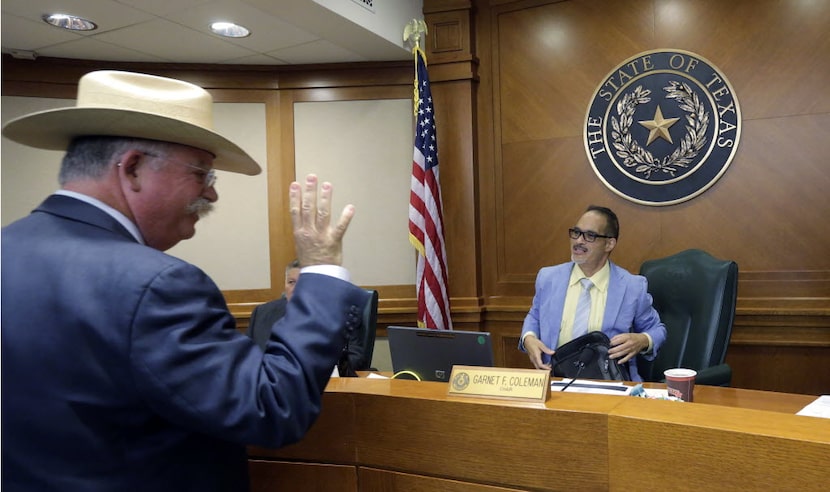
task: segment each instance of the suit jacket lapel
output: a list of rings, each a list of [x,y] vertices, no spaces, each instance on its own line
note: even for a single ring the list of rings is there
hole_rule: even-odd
[[[603,330],[612,328],[616,323],[622,304],[627,286],[623,279],[624,278],[619,269],[612,261],[610,264],[610,274],[608,290],[606,301],[606,306],[603,321]]]
[[[102,210],[92,205],[77,199],[63,195],[51,195],[34,211],[47,213],[65,218],[72,221],[82,222],[108,230],[125,237],[133,242],[137,242],[130,232],[119,222],[113,217]]]
[[[561,327],[564,310],[564,305],[569,285],[568,284],[573,267],[573,262],[571,262],[570,267],[564,272],[565,280],[564,282],[558,281],[552,283],[553,289],[552,295],[550,297],[550,303],[551,309],[554,315],[551,319],[555,321],[555,325],[551,327],[552,331],[558,335],[560,331]]]

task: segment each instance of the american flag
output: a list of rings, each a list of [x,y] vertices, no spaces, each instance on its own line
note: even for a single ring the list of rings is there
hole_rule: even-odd
[[[439,182],[436,130],[433,104],[424,53],[417,46],[413,51],[415,55],[415,115],[417,119],[410,194],[409,221],[410,241],[418,252],[416,272],[416,294],[418,301],[418,326],[434,329],[452,329],[449,300],[447,289],[447,269],[441,196]]]

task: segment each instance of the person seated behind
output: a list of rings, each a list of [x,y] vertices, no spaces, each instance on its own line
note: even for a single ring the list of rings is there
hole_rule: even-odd
[[[590,205],[575,226],[569,230],[571,249],[571,262],[540,269],[536,279],[536,289],[531,308],[525,319],[518,348],[526,352],[535,368],[551,370],[551,357],[561,345],[590,331],[601,330],[610,338],[611,346],[608,356],[621,364],[628,363],[632,380],[641,381],[636,365],[636,355],[643,354],[649,360],[653,360],[666,337],[666,328],[652,304],[652,297],[647,291],[647,280],[642,276],[632,274],[610,261],[609,257],[616,245],[619,235],[619,222],[614,212],[607,208]],[[579,308],[579,299],[585,288],[585,294],[589,299],[585,311]],[[584,312],[585,316],[579,316],[578,311]],[[582,285],[585,278],[591,281]]]
[[[286,266],[285,273],[285,289],[283,295],[279,298],[257,306],[252,312],[247,333],[264,351],[274,324],[285,315],[287,305],[291,298],[300,273],[300,266],[299,261],[295,259]],[[361,343],[359,334],[362,327],[356,327],[349,335],[348,343],[344,348],[338,366],[338,373],[342,376],[355,376],[354,371],[369,369],[371,362],[366,359],[365,349]]]

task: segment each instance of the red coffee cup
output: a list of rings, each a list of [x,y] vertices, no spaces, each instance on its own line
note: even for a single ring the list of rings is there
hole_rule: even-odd
[[[676,397],[687,402],[692,402],[696,375],[696,371],[690,369],[680,368],[675,368],[664,371],[667,388],[668,396]]]

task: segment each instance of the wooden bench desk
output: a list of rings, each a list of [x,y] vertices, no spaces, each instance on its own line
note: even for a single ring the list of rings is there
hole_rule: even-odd
[[[545,404],[447,396],[447,383],[358,378],[334,378],[327,387],[320,418],[302,442],[277,450],[250,448],[251,491],[282,490],[363,491],[646,490],[825,490],[830,482],[830,420],[794,415],[817,397],[718,387],[696,386],[694,403],[654,400],[624,396],[553,392]]]

